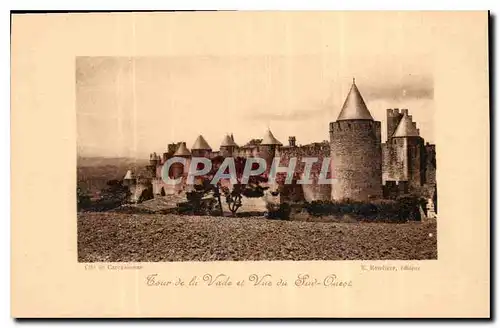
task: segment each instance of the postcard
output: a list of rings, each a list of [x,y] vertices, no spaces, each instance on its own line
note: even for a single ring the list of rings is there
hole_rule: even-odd
[[[284,317],[383,318],[490,317],[490,245],[488,12],[157,12],[12,14],[12,219],[12,317],[190,317],[251,318]]]

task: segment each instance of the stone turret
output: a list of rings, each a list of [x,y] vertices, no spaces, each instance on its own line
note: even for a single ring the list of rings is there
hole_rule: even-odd
[[[267,164],[267,171],[269,171],[277,149],[282,146],[282,143],[276,139],[272,132],[268,129],[265,134],[259,146],[259,157],[265,159]]]
[[[389,146],[388,157],[389,162],[392,166],[391,170],[392,176],[390,176],[393,180],[400,181],[408,181],[410,190],[418,190],[425,182],[426,151],[424,141],[420,136],[419,131],[416,126],[411,117],[407,112],[403,112],[403,115],[391,138],[388,142]]]
[[[123,179],[123,185],[126,186],[130,186],[134,185],[136,181],[135,177],[132,172],[131,170],[128,170],[125,175]]]
[[[183,163],[178,162],[172,163],[171,167],[170,168],[169,176],[174,179],[176,179],[182,176],[187,172],[189,165],[189,158],[191,158],[191,154],[189,150],[187,149],[186,144],[185,142],[181,142],[173,155],[173,157],[178,157],[185,158],[186,160],[186,165],[181,164]]]
[[[359,201],[382,197],[382,161],[381,138],[381,122],[374,121],[354,80],[336,122],[330,123],[330,141],[332,165],[331,169],[333,181],[332,192],[332,199],[336,200],[347,199]]]
[[[173,155],[173,156],[178,157],[191,157],[191,154],[189,150],[187,149],[186,144],[185,142],[181,142],[179,146]]]
[[[404,113],[399,123],[396,128],[394,133],[391,137],[420,137],[418,129],[416,128],[416,124],[412,121],[411,116],[405,114]]]
[[[150,165],[154,166],[156,167],[160,162],[160,156],[156,154],[156,152],[155,152],[151,154],[150,155]]]
[[[226,135],[222,141],[220,147],[220,152],[223,157],[230,157],[234,154],[238,147],[239,146],[235,143],[233,135],[232,134],[230,135]]]
[[[162,158],[155,152],[151,154],[150,155],[150,165],[147,166],[147,169],[149,173],[151,176],[155,176],[156,175],[157,167],[161,164],[162,160]]]
[[[394,133],[403,115],[398,108],[390,108],[388,109],[387,110],[387,138],[391,138]]]
[[[202,135],[199,135],[195,142],[191,148],[191,153],[193,157],[209,157],[212,151],[212,149]]]

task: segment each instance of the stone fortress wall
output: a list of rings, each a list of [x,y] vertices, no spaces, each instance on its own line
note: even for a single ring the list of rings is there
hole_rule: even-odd
[[[269,167],[274,157],[280,157],[280,166],[287,166],[291,157],[297,157],[296,172],[303,172],[304,166],[303,157],[315,157],[319,160],[312,166],[311,175],[312,184],[301,185],[305,201],[322,200],[345,200],[366,201],[372,199],[389,198],[411,193],[432,199],[436,193],[436,149],[434,145],[425,142],[407,109],[387,109],[387,139],[383,144],[381,138],[381,122],[373,119],[354,81],[339,115],[336,121],[329,123],[329,140],[305,145],[297,145],[296,136],[289,136],[288,145],[283,145],[268,129],[262,139],[253,139],[242,146],[238,146],[232,134],[224,137],[218,151],[214,151],[201,135],[189,150],[184,142],[170,143],[161,156],[155,153],[150,155],[149,177],[142,177],[143,185],[151,184],[154,195],[159,196],[180,193],[190,189],[185,183],[176,186],[166,185],[162,178],[162,166],[170,157],[179,156],[187,160],[187,166],[178,165],[173,168],[177,175],[185,181],[190,160],[194,156],[201,156],[209,158],[222,157],[241,157],[246,158],[258,156],[265,159]],[[324,158],[331,158],[328,178],[334,178],[331,185],[317,184]],[[302,177],[296,176],[294,182]]]

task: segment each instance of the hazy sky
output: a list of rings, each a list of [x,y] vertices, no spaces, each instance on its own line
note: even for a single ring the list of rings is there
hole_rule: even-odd
[[[408,108],[426,140],[433,142],[433,76],[431,46],[425,43],[425,29],[418,29],[418,24],[410,30],[420,37],[411,39],[407,32],[388,30],[355,34],[353,40],[346,41],[347,33],[336,31],[337,40],[325,38],[325,33],[306,51],[294,51],[290,54],[231,54],[148,57],[78,57],[76,61],[76,84],[79,155],[132,156],[144,156],[153,151],[162,152],[170,142],[186,141],[189,149],[199,134],[203,134],[213,149],[218,149],[225,133],[233,133],[237,143],[242,145],[252,138],[261,138],[268,126],[281,142],[287,144],[289,135],[295,135],[299,144],[328,140],[328,123],[336,120],[354,77],[369,109],[376,120],[381,120],[384,141],[386,108]],[[296,36],[302,38],[320,35],[311,31],[310,35]],[[284,32],[293,44],[293,34]],[[396,36],[398,46],[393,45]]]

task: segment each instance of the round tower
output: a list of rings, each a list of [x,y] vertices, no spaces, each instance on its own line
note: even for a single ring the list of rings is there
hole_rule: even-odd
[[[191,149],[191,153],[193,157],[210,157],[210,155],[212,151],[211,147],[209,145],[202,135],[199,135],[192,147]]]
[[[231,135],[226,135],[222,142],[220,146],[220,152],[221,156],[226,157],[232,157],[238,147],[239,146],[235,143],[234,138],[231,133]]]
[[[332,192],[332,199],[337,200],[346,199],[358,201],[366,201],[370,199],[382,197],[382,161],[381,138],[381,125],[380,121],[374,121],[354,81],[336,122],[330,123],[331,170],[333,179]]]
[[[156,154],[156,152],[150,154],[150,165],[147,166],[148,171],[153,177],[156,175],[156,171],[158,166],[161,162],[161,160],[160,156]]]
[[[151,154],[150,155],[150,165],[154,166],[155,167],[160,163],[160,159],[159,155],[155,154],[157,153],[155,152]]]
[[[266,170],[268,172],[270,171],[271,165],[276,153],[278,147],[282,146],[282,143],[276,139],[270,130],[268,129],[264,137],[259,145],[259,151],[258,156],[265,159],[267,165]]]
[[[409,188],[413,191],[417,191],[425,182],[425,164],[426,158],[424,141],[420,136],[416,123],[412,121],[412,116],[405,111],[391,139],[392,145],[396,150],[394,158],[398,174],[397,177],[399,181],[408,181]]]
[[[183,164],[179,162],[173,162],[170,168],[169,176],[174,179],[177,179],[181,177],[186,173],[187,173],[187,169],[189,165],[188,161],[191,156],[191,154],[187,148],[185,142],[181,142],[179,145],[178,149],[176,151],[173,155],[173,157],[178,157],[185,158],[186,160],[186,165],[183,165]]]

